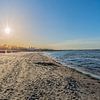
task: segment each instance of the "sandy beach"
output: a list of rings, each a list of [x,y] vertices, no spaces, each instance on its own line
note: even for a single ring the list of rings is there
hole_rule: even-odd
[[[4,54],[0,54],[0,100],[100,100],[100,80],[94,79],[92,77],[85,75],[70,68],[64,66],[57,62],[51,58],[43,55],[41,53],[37,53],[35,52],[33,53],[14,53]]]

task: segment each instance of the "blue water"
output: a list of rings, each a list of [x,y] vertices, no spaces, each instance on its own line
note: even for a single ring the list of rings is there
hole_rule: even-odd
[[[100,50],[68,50],[66,51],[62,51],[48,52],[49,55],[54,58],[58,61],[65,65],[66,66],[73,68],[86,74],[88,74],[92,76],[93,77],[100,79]]]

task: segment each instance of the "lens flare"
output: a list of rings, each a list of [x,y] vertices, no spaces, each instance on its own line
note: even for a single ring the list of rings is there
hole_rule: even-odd
[[[5,33],[8,34],[10,34],[11,30],[9,27],[6,27],[5,29]]]

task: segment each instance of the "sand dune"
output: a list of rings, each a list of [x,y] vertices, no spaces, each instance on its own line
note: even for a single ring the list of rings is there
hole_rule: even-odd
[[[45,56],[40,53],[11,53],[9,54],[0,54],[0,100],[100,100],[100,80],[93,79],[90,77],[82,74],[72,69],[68,68],[66,68],[60,64],[50,58]]]

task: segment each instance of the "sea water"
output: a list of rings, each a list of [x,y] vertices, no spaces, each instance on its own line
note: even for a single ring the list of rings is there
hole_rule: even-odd
[[[55,59],[66,66],[66,67],[70,67],[77,70],[81,72],[89,75],[95,78],[96,78],[100,79],[100,50],[67,50],[65,51],[59,51],[47,52],[47,54]]]

